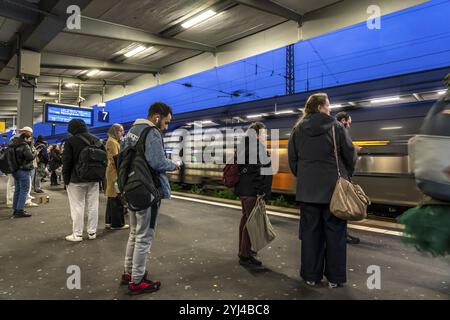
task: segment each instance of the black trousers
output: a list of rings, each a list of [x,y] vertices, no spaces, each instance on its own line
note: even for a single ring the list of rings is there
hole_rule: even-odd
[[[337,218],[329,211],[329,204],[315,204],[303,203],[301,206],[301,213],[299,233],[301,242],[301,265],[300,276],[306,281],[321,281],[324,275],[331,283],[346,283],[346,248],[347,222]]]
[[[54,170],[52,170],[51,173],[51,185],[56,185],[58,184],[56,171]]]
[[[105,217],[105,222],[106,224],[110,224],[112,228],[118,228],[124,226],[125,222],[124,213],[124,208],[120,201],[118,197],[108,197],[107,202]]]

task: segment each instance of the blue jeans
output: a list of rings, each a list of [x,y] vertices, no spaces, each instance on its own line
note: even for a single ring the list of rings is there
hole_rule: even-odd
[[[27,197],[28,192],[30,188],[30,171],[22,170],[17,170],[13,175],[15,182],[15,189],[13,199],[13,207],[14,211],[20,211],[24,209],[25,204]]]

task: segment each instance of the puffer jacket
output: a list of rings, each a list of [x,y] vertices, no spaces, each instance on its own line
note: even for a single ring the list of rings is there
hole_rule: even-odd
[[[32,147],[31,144],[27,142],[19,137],[12,139],[10,147],[14,148],[18,165],[18,169],[21,170],[30,171],[34,169],[33,162],[36,156],[36,153]]]

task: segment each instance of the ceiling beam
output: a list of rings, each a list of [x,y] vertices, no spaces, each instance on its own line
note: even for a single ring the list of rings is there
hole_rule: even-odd
[[[138,29],[122,25],[100,20],[87,17],[81,17],[81,29],[77,30],[77,29],[72,30],[64,29],[65,33],[75,34],[110,39],[119,40],[159,46],[170,47],[207,52],[215,52],[215,47],[210,46],[194,42],[165,37],[160,35],[151,33]]]
[[[43,52],[41,56],[41,67],[44,68],[69,69],[81,70],[98,69],[104,71],[139,73],[150,73],[154,74],[159,72],[158,68],[151,67],[140,65],[116,63],[100,60],[53,53]]]
[[[302,19],[302,15],[292,10],[275,3],[268,0],[235,0],[235,2],[264,12],[268,13],[291,20],[301,23]]]
[[[34,24],[38,23],[39,13],[35,11],[38,9],[38,5],[22,0],[0,0],[0,16],[20,22],[26,24]]]
[[[70,5],[78,5],[82,11],[92,0],[40,0],[38,9],[32,9],[28,4],[28,8],[32,13],[34,10],[40,14],[38,23],[31,25],[24,25],[19,32],[20,36],[21,47],[35,51],[40,52],[66,27],[66,20],[69,15],[65,12]],[[16,50],[11,50],[7,62],[4,66],[0,66],[0,79],[11,80],[16,74],[10,70],[6,70],[5,66],[9,65],[15,67],[16,63],[12,60],[16,57]],[[11,45],[17,43],[17,36],[11,41]],[[25,2],[21,0],[16,3]]]
[[[40,22],[39,24],[30,27],[23,32],[22,39],[22,45],[24,48],[40,52],[66,27],[68,15],[66,12],[67,8],[72,5],[77,5],[82,10],[94,0],[41,0],[39,4],[40,8],[49,13]]]

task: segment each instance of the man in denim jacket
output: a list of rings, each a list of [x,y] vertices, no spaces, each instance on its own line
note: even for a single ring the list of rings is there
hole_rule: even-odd
[[[155,233],[156,221],[159,208],[159,204],[142,211],[130,212],[130,233],[127,246],[125,260],[125,271],[122,277],[122,284],[128,284],[129,293],[134,294],[157,291],[160,287],[161,283],[158,281],[152,281],[147,278],[146,265],[147,258]],[[166,158],[163,142],[162,132],[166,130],[172,118],[172,111],[170,107],[165,104],[160,102],[155,102],[149,109],[147,119],[137,119],[125,137],[124,142],[125,148],[136,144],[142,131],[149,126],[157,128],[150,130],[146,138],[145,145],[145,157],[150,167],[159,173],[159,178],[161,183],[160,190],[163,198],[170,199],[170,186],[166,171],[173,171],[179,169],[179,165]]]

